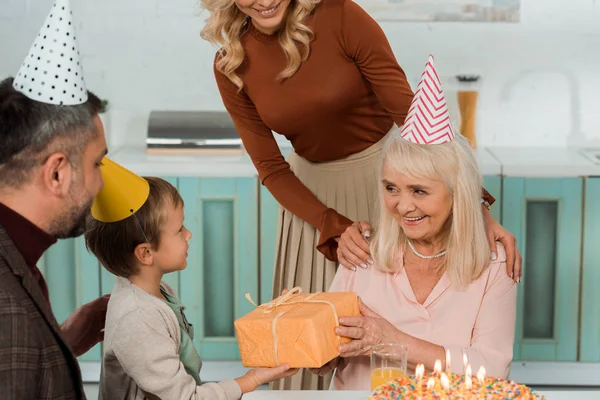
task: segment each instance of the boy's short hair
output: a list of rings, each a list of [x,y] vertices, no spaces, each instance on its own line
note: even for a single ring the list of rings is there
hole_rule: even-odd
[[[140,244],[148,242],[154,250],[159,250],[161,230],[165,223],[169,204],[176,207],[183,206],[184,202],[176,188],[168,182],[160,178],[154,177],[144,177],[149,183],[149,196],[145,203],[135,214],[142,228],[143,232],[133,216],[117,222],[107,223],[98,221],[90,217],[87,223],[85,237],[86,248],[97,257],[100,262],[107,270],[116,275],[125,278],[135,275],[139,272],[135,260],[134,249]]]

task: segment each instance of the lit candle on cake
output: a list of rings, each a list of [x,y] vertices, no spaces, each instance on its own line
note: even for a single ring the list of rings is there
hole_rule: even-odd
[[[422,395],[422,382],[424,375],[425,369],[423,364],[418,364],[415,370],[415,378],[417,386],[417,396],[420,398]]]
[[[469,375],[465,375],[465,386],[467,393],[467,399],[471,399],[472,398],[471,394],[472,386],[472,381],[470,373]],[[470,369],[470,366],[469,367]]]
[[[447,373],[451,372],[450,371],[451,365],[451,358],[449,350],[446,350],[446,368],[445,368]]]
[[[450,382],[448,376],[444,373],[442,373],[440,378],[442,387],[443,389],[446,393],[449,393],[450,389]]]
[[[423,379],[425,369],[423,364],[419,364],[416,366],[415,373],[415,379],[419,381]]]
[[[463,356],[463,362],[465,370],[466,370],[466,369],[469,364],[468,357],[466,353],[464,353]]]
[[[467,389],[471,390],[472,388],[472,370],[470,364],[467,363],[466,365],[465,372],[465,382]]]
[[[433,377],[430,377],[427,382],[427,397],[426,395],[425,399],[434,399],[434,397],[432,393],[432,389],[433,390],[435,385],[435,381]]]
[[[430,391],[434,388],[435,384],[435,381],[433,377],[430,377],[427,382],[427,390]]]
[[[427,398],[433,398],[432,391],[434,389],[435,383],[435,379],[432,377],[430,377],[427,382]]]
[[[433,371],[435,375],[439,376],[440,375],[442,371],[441,360],[439,360],[439,359],[435,361],[434,366],[434,371]]]
[[[483,398],[485,394],[485,382],[486,372],[484,367],[482,366],[481,366],[477,374],[478,381],[480,382],[480,394],[482,397]]]
[[[477,377],[480,382],[480,383],[484,384],[485,379],[486,375],[486,371],[484,367],[482,366],[481,366],[477,374]]]

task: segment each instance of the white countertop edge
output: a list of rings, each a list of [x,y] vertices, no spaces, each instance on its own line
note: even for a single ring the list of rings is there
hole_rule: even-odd
[[[589,155],[585,155],[586,148],[580,147],[513,147],[500,146],[496,147],[487,147],[488,150],[500,164],[502,168],[502,175],[508,177],[539,178],[583,177],[596,176],[600,176],[600,161],[594,162]]]
[[[124,146],[108,154],[109,158],[135,173],[144,176],[179,177],[207,177],[222,178],[245,177],[258,177],[257,171],[249,158],[246,154],[236,155],[189,155],[167,154],[148,154],[145,147],[137,146]]]
[[[479,147],[476,152],[482,176],[499,176],[528,178],[533,177],[573,177],[600,176],[600,160],[596,163],[583,153],[584,148],[567,147],[563,148],[521,147]],[[143,146],[125,146],[109,154],[110,158],[136,173],[143,175],[204,177],[226,178],[231,177],[256,177],[258,173],[247,154],[237,155],[206,155],[148,154]],[[283,152],[290,152],[287,147]]]
[[[510,378],[518,382],[529,385],[546,386],[591,386],[600,387],[600,362],[552,362],[530,361],[513,361],[511,365]]]
[[[316,400],[368,400],[372,392],[366,391],[259,391],[253,391],[242,396],[242,400],[303,400],[307,399]],[[572,390],[536,390],[535,393],[544,396],[546,400],[597,400],[600,396],[600,390],[590,390],[586,391]]]
[[[214,166],[202,164],[189,164],[185,163],[174,165],[167,165],[163,164],[159,166],[154,166],[146,164],[131,163],[117,159],[112,161],[117,162],[126,168],[140,176],[177,177],[191,177],[214,178],[253,178],[258,176],[256,171],[247,167],[227,165],[216,169]]]
[[[221,156],[215,155],[195,155],[191,156],[172,154],[155,155],[146,153],[146,148],[139,146],[123,146],[109,153],[108,157],[130,170],[140,175],[151,176],[224,177],[254,177],[258,176],[256,169],[247,155],[225,155]],[[501,175],[502,167],[490,151],[485,148],[478,148],[477,155],[481,174],[485,176]],[[285,155],[289,152],[290,148],[284,148]]]
[[[510,178],[568,178],[591,177],[600,176],[600,167],[588,166],[567,166],[563,165],[551,166],[510,165],[503,165],[502,170],[502,176]]]

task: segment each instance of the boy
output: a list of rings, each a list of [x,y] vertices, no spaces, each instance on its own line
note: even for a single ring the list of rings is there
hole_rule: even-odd
[[[105,330],[104,352],[100,384],[100,399],[204,399],[233,400],[267,382],[296,373],[287,366],[253,369],[240,378],[214,383],[201,384],[199,374],[202,364],[201,359],[192,342],[193,332],[183,313],[185,308],[170,287],[161,281],[164,274],[182,270],[187,266],[187,254],[191,233],[184,225],[184,203],[175,187],[160,178],[145,178],[149,187],[148,195],[142,205],[129,216],[115,222],[100,222],[95,214],[90,222],[85,236],[87,248],[97,257],[102,265],[118,277],[108,307]],[[107,159],[109,165],[116,165],[135,179],[144,180]],[[120,189],[134,191],[136,186],[122,182]],[[111,196],[104,196],[102,202],[110,201]],[[120,206],[119,201],[114,201],[116,207]],[[110,168],[103,171],[106,176]]]

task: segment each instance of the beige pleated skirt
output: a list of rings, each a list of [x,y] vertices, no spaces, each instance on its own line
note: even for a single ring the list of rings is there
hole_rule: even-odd
[[[321,163],[310,162],[294,153],[289,156],[288,161],[293,172],[322,203],[354,221],[367,221],[372,223],[375,215],[377,196],[377,173],[381,151],[387,136],[366,150],[336,161]],[[338,264],[328,260],[316,249],[319,239],[319,230],[282,207],[279,210],[273,291],[273,297],[279,296],[282,290],[300,286],[304,292],[316,293],[328,290],[336,272]],[[270,384],[272,390],[329,390],[332,374],[320,377],[302,369],[297,375]]]

